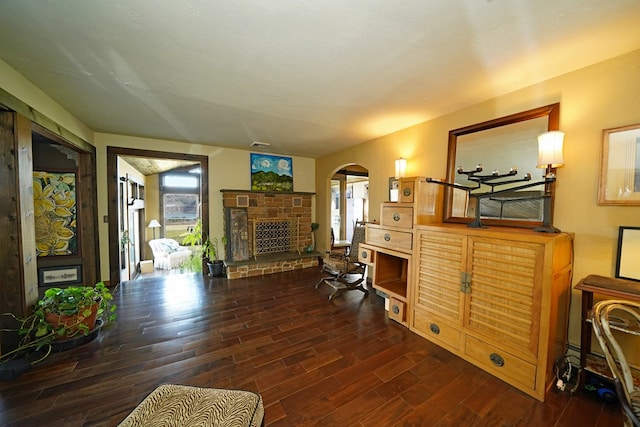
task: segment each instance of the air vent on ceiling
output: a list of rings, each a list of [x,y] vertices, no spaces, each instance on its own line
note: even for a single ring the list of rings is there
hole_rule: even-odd
[[[257,141],[255,141],[250,144],[251,147],[267,147],[271,145],[270,143],[261,142]]]

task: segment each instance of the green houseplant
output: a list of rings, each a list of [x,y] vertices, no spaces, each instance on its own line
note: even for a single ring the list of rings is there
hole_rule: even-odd
[[[71,286],[64,288],[52,288],[46,289],[42,298],[38,300],[31,315],[21,318],[9,313],[7,315],[14,318],[18,325],[17,329],[4,329],[2,331],[17,332],[19,339],[17,347],[12,350],[1,355],[0,362],[20,357],[27,357],[38,353],[40,358],[30,363],[36,363],[47,357],[50,353],[53,345],[56,341],[69,340],[75,337],[86,336],[95,328],[98,318],[105,323],[111,323],[116,317],[116,306],[113,302],[113,296],[109,289],[102,281],[93,286]]]
[[[215,237],[211,240],[207,239],[205,245],[203,245],[205,255],[208,259],[209,276],[219,277],[222,276],[224,268],[224,262],[219,259],[219,241],[217,237]],[[223,244],[226,244],[226,238],[224,237],[221,239]]]
[[[209,275],[218,277],[222,274],[223,266],[223,261],[219,259],[219,241],[217,237],[210,239],[207,234],[203,229],[201,220],[198,220],[191,231],[182,235],[182,245],[188,245],[192,247],[193,256],[186,262],[185,267],[190,270],[198,272],[203,271],[203,265],[207,264],[209,271]],[[227,241],[223,236],[222,240],[223,244]]]

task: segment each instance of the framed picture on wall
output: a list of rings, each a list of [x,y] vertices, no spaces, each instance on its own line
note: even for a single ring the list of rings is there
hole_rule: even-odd
[[[620,226],[619,230],[617,252],[615,277],[625,279],[640,281],[640,263],[637,262],[640,258],[640,227],[634,227]]]
[[[598,199],[598,205],[640,205],[640,124],[633,125],[603,130],[603,135],[601,169]]]
[[[38,257],[78,255],[77,213],[76,194],[76,173],[70,172],[33,171],[34,216],[36,232],[36,249]]]
[[[39,276],[39,286],[52,286],[74,284],[82,282],[82,269],[81,265],[71,265],[69,266],[44,267],[38,268]]]
[[[266,191],[293,192],[293,183],[292,158],[281,156],[265,154],[250,153],[251,173],[251,191]]]

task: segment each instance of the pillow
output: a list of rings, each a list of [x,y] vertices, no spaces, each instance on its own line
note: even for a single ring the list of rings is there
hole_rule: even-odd
[[[162,240],[158,242],[158,245],[161,250],[167,253],[172,253],[178,251],[180,248],[179,243],[172,239],[162,239]]]

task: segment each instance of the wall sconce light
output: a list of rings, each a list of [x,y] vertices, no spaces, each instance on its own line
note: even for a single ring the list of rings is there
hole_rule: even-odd
[[[551,196],[553,195],[556,176],[553,169],[564,165],[563,154],[563,150],[564,132],[558,131],[550,131],[539,135],[538,139],[539,149],[538,168],[545,168],[545,192],[543,198],[543,222],[541,226],[534,229],[534,231],[540,232],[557,233],[561,231],[552,225],[551,212]]]
[[[156,219],[152,219],[149,224],[148,227],[153,229],[153,239],[156,239],[156,229],[161,227],[161,225]]]
[[[395,178],[397,179],[405,177],[406,169],[406,159],[402,158],[398,158],[400,159],[395,160]]]

